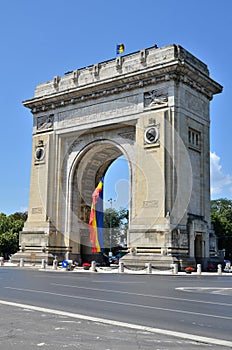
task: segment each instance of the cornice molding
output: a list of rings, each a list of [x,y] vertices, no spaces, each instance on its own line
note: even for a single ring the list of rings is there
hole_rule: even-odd
[[[192,79],[186,74],[184,74],[180,71],[176,71],[168,73],[157,75],[152,77],[148,77],[149,73],[135,81],[130,81],[123,83],[124,81],[122,79],[122,84],[114,87],[110,87],[93,91],[94,92],[85,91],[77,89],[72,91],[63,91],[62,93],[58,93],[51,96],[46,96],[26,101],[23,102],[24,106],[30,108],[33,114],[65,107],[69,105],[72,105],[109,96],[121,93],[128,91],[137,89],[172,80],[178,83],[180,82],[189,86],[193,89],[202,94],[210,100],[213,98],[213,93],[211,88],[205,84],[201,84],[197,81]]]
[[[160,49],[153,48],[142,50],[137,53],[127,55],[120,57],[120,69],[115,70],[118,60],[111,60],[78,70],[70,72],[62,78],[57,76],[50,82],[38,85],[34,98],[22,102],[24,106],[31,109],[33,114],[63,108],[69,105],[76,104],[90,100],[94,100],[106,97],[112,95],[143,88],[143,93],[145,87],[155,85],[163,82],[172,80],[176,82],[185,84],[204,95],[207,99],[211,100],[214,94],[222,92],[222,86],[210,78],[207,66],[180,46],[171,45]],[[85,81],[85,75],[87,80]]]

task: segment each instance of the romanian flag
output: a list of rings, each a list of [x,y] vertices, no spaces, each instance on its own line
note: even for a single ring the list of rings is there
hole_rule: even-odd
[[[104,222],[103,203],[103,177],[94,191],[92,195],[92,203],[89,222],[90,232],[90,239],[92,246],[92,252],[99,252],[103,251],[104,247],[104,231],[103,226]]]
[[[116,48],[117,55],[118,54],[122,54],[124,52],[125,48],[124,44],[118,44]]]

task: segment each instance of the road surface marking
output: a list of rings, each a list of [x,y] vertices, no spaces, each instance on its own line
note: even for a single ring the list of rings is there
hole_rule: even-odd
[[[176,290],[179,290],[187,292],[208,292],[211,294],[230,295],[228,296],[232,295],[232,288],[226,287],[177,287]],[[224,305],[231,306],[231,304],[230,304],[226,304]]]
[[[56,286],[60,286],[70,288],[82,289],[94,291],[106,292],[120,294],[132,295],[145,297],[163,299],[181,301],[200,303],[207,304],[211,304],[215,305],[216,304],[222,306],[231,307],[232,305],[232,304],[228,303],[213,302],[201,300],[186,299],[182,298],[164,296],[154,295],[139,293],[130,292],[122,291],[107,289],[94,288],[70,285],[55,283],[49,283],[52,285]],[[183,290],[181,289],[185,287],[181,287],[177,288],[174,289],[178,289]]]
[[[200,313],[175,309],[164,308],[146,305],[131,303],[124,302],[120,302],[102,299],[94,298],[79,296],[73,296],[68,294],[56,293],[53,292],[36,290],[19,288],[9,287],[4,287],[4,288],[12,290],[20,291],[24,292],[35,293],[46,294],[51,295],[60,296],[68,298],[84,300],[98,302],[128,306],[130,306],[140,308],[152,309],[171,312],[201,316],[213,318],[217,318],[229,320],[232,320],[232,317],[222,316],[217,315]]]
[[[95,280],[91,282],[96,283],[109,283],[124,284],[144,284],[144,282],[142,281],[127,281],[111,280]]]
[[[111,319],[100,318],[83,315],[59,310],[46,308],[30,305],[0,300],[0,304],[10,306],[41,312],[46,313],[78,319],[105,324],[112,326],[121,327],[127,328],[140,331],[144,331],[161,335],[166,335],[172,337],[179,338],[196,342],[222,346],[232,348],[232,342],[226,340],[207,337],[201,336],[185,333],[168,330],[151,327],[135,324],[118,321],[115,321]]]

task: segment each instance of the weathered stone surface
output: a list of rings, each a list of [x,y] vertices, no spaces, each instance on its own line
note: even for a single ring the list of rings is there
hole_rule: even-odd
[[[130,173],[130,212],[128,238],[128,248],[135,248],[144,255],[152,248],[155,262],[165,260],[168,254],[172,257],[167,260],[184,257],[209,256],[209,236],[210,222],[209,199],[209,103],[215,93],[221,93],[222,87],[210,78],[207,66],[180,46],[171,45],[161,48],[154,47],[68,73],[62,77],[57,76],[51,81],[38,85],[33,99],[24,101],[24,105],[32,110],[34,116],[31,185],[28,218],[21,236],[20,245],[25,244],[25,255],[29,245],[36,255],[39,248],[50,254],[80,259],[84,254],[90,254],[90,243],[88,235],[88,220],[92,193],[98,180],[103,176],[111,163],[123,154],[127,159]],[[37,231],[43,232],[47,242],[42,238],[38,241]]]

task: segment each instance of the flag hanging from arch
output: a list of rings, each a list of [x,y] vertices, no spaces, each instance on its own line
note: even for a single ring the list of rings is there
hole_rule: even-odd
[[[104,223],[103,202],[103,178],[102,178],[94,191],[92,195],[92,202],[89,222],[90,232],[90,239],[92,247],[92,252],[102,252],[104,249]]]

